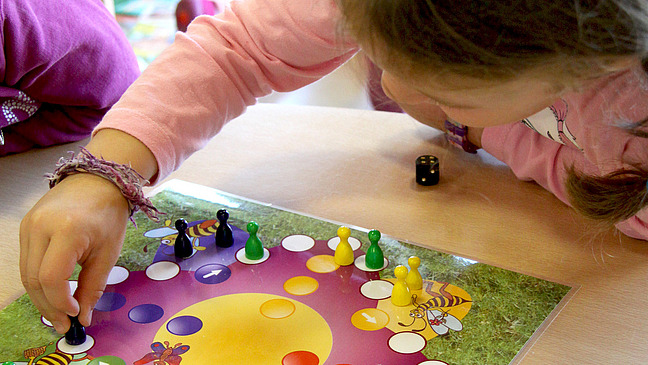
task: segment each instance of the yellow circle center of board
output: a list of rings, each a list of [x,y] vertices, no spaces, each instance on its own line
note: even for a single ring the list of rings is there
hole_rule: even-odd
[[[190,346],[189,350],[181,355],[183,363],[219,365],[280,364],[287,354],[297,351],[309,351],[318,356],[321,364],[325,363],[332,349],[332,332],[324,318],[311,308],[300,302],[276,295],[259,293],[240,293],[212,298],[192,305],[178,312],[158,330],[153,341],[160,342],[169,341],[170,345],[179,343]],[[174,335],[167,330],[167,323],[178,316],[195,316],[203,322],[203,327],[196,333],[185,336]]]

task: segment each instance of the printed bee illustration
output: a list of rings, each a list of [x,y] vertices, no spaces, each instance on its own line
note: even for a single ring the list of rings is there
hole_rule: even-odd
[[[437,310],[433,310],[427,309],[427,321],[433,331],[439,335],[447,335],[450,329],[456,331],[461,331],[463,328],[461,321],[454,316],[450,314],[446,311]]]
[[[44,356],[34,363],[37,365],[46,365],[53,364],[68,365],[74,360],[72,355],[60,352],[57,351],[48,355]]]
[[[185,353],[189,350],[190,346],[178,343],[171,348],[168,341],[164,341],[164,344],[156,342],[151,345],[152,352],[146,354],[139,360],[134,362],[133,365],[140,365],[149,363],[153,360],[153,365],[178,365],[183,359],[179,356]]]
[[[23,351],[24,357],[24,358],[29,360],[29,364],[27,365],[31,365],[34,363],[34,359],[44,354],[46,350],[48,345],[44,345],[46,346],[42,346],[28,349]]]
[[[29,359],[27,365],[49,365],[53,364],[60,365],[69,365],[77,362],[86,363],[93,358],[83,353],[75,356],[62,352],[58,349],[45,355],[46,350],[52,343],[42,346],[28,349],[23,352],[25,359]]]
[[[413,332],[419,332],[425,330],[428,324],[433,331],[439,335],[443,335],[448,334],[449,330],[459,331],[463,329],[461,321],[447,311],[443,311],[442,308],[450,308],[471,301],[466,299],[452,294],[446,291],[448,283],[442,283],[438,293],[432,291],[433,282],[425,282],[425,291],[433,297],[427,301],[420,304],[416,302],[417,296],[412,295],[412,304],[416,307],[411,310],[409,315],[412,319],[411,324],[405,324],[399,321],[399,325],[406,327],[413,326],[417,320],[422,319],[424,323],[423,327],[419,329],[412,329]]]
[[[218,220],[207,220],[199,224],[189,227],[186,232],[192,243],[193,249],[200,251],[205,250],[205,247],[199,245],[199,238],[214,235],[217,229],[219,223]],[[172,220],[165,220],[165,226],[157,229],[150,230],[144,233],[144,236],[150,238],[160,238],[160,243],[169,246],[173,246],[178,233],[178,231],[172,226]],[[143,248],[146,253],[148,244]]]

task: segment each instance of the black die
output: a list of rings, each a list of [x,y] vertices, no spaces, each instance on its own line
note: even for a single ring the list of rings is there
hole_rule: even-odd
[[[421,185],[425,186],[429,186],[438,184],[439,180],[439,162],[438,158],[432,155],[424,155],[418,157],[416,161],[416,182]]]

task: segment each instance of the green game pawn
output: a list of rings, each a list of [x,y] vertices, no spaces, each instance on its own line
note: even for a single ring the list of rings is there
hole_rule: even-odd
[[[370,247],[367,250],[365,259],[365,263],[368,269],[377,270],[382,268],[384,264],[384,256],[382,251],[378,244],[381,237],[380,231],[374,229],[368,232],[368,237],[371,243]]]
[[[15,363],[10,361],[9,362],[5,362],[1,364],[3,365],[15,365]]]
[[[245,245],[245,257],[250,260],[257,260],[261,259],[264,255],[264,251],[262,243],[257,236],[257,232],[259,228],[259,226],[256,222],[252,221],[247,224],[247,230],[250,235]]]

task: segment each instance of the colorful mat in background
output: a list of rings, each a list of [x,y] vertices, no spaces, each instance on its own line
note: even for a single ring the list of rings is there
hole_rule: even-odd
[[[175,10],[179,0],[115,0],[116,19],[124,31],[132,46],[138,59],[141,71],[145,68],[167,47],[171,44],[177,29],[175,15]]]

